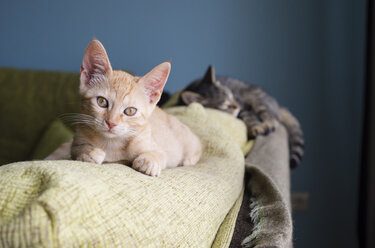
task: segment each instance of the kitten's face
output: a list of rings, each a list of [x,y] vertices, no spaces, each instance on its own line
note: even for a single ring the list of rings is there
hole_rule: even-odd
[[[237,116],[240,110],[240,106],[239,105],[235,100],[231,91],[226,87],[221,84],[219,80],[215,80],[217,81],[211,83],[206,92],[202,92],[201,95],[207,100],[203,101],[204,105],[204,106],[221,110],[230,114],[234,116]]]
[[[206,107],[218,109],[228,113],[236,117],[240,110],[240,105],[236,101],[230,89],[223,85],[221,83],[214,75],[213,67],[209,67],[208,71],[207,71],[205,76],[201,79],[194,82],[190,88],[186,91],[182,92],[181,97],[185,104],[189,104],[193,102],[197,102],[201,104]]]
[[[90,88],[88,90],[81,93],[82,103],[82,109],[83,113],[95,118],[95,125],[90,126],[98,132],[107,137],[111,138],[129,136],[133,135],[147,123],[147,120],[155,106],[148,103],[147,97],[144,93],[142,88],[138,84],[139,78],[134,77],[127,73],[122,71],[113,71],[110,76],[97,79],[98,83],[96,83]]]
[[[123,71],[113,71],[104,48],[99,41],[93,40],[86,50],[81,71],[81,79],[80,90],[81,98],[82,118],[86,120],[85,124],[107,138],[128,137],[135,135],[144,128],[159,99],[170,71],[170,62],[163,63],[156,67],[143,77],[135,77]]]

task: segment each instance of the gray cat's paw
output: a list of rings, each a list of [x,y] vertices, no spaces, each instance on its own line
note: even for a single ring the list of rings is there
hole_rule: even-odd
[[[277,128],[278,124],[278,122],[276,121],[265,121],[251,127],[249,131],[249,136],[255,138],[253,137],[257,137],[259,135],[266,135],[272,132]]]
[[[135,159],[132,164],[132,168],[133,168],[138,171],[150,176],[159,176],[161,172],[162,168],[161,164],[160,166],[159,164],[157,160],[158,160],[155,156],[151,156],[148,154],[142,154]]]
[[[78,161],[89,162],[100,164],[102,164],[105,158],[105,154],[106,155],[104,151],[98,148],[94,148],[92,151],[87,154],[86,153],[80,154],[77,158]]]

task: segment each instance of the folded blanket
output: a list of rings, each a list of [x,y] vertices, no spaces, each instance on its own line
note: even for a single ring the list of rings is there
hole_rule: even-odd
[[[254,229],[245,234],[249,236],[243,240],[242,245],[245,247],[261,247],[292,248],[292,234],[293,230],[291,213],[290,194],[290,177],[289,158],[287,134],[285,128],[280,126],[276,131],[266,136],[258,136],[251,151],[245,160],[246,170],[250,177],[247,187],[251,192],[250,216],[254,225]]]
[[[83,246],[110,247],[210,247],[221,224],[243,188],[244,160],[241,148],[245,149],[246,141],[246,128],[242,122],[222,112],[203,109],[198,103],[187,107],[178,107],[168,110],[192,129],[201,139],[204,149],[201,160],[196,166],[180,167],[163,171],[160,177],[155,178],[144,175],[124,165],[118,164],[109,164],[99,165],[74,161],[31,161],[10,164],[0,167],[0,247],[79,247]]]
[[[290,204],[290,183],[287,135],[284,128],[280,127],[275,132],[265,136],[261,136],[257,137],[251,151],[247,156],[245,160],[246,173],[245,178],[245,189],[242,198],[240,197],[225,219],[216,237],[214,245],[220,241],[220,244],[226,244],[230,243],[229,248],[247,247],[256,248],[267,247],[292,248],[292,233],[293,229],[292,224]],[[228,247],[227,245],[217,247]]]

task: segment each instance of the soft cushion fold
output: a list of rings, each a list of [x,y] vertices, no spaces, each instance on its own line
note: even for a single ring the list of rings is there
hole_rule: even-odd
[[[204,149],[202,157],[197,166],[181,167],[162,171],[161,177],[150,177],[142,174],[125,165],[117,164],[109,164],[99,165],[74,161],[34,161],[14,163],[0,167],[0,246],[5,247],[177,247],[210,247],[223,220],[237,199],[243,186],[244,166],[244,158],[241,149],[246,145],[246,129],[243,123],[227,114],[214,110],[204,109],[200,104],[193,104],[188,107],[178,107],[167,110],[191,128],[201,139]]]

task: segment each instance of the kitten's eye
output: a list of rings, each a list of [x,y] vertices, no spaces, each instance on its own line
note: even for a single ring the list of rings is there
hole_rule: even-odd
[[[131,116],[135,115],[137,111],[137,109],[133,107],[129,107],[125,109],[124,112],[126,115]]]
[[[108,106],[108,102],[105,98],[101,97],[97,97],[97,102],[99,106],[103,108],[107,108]]]

